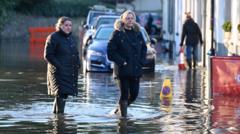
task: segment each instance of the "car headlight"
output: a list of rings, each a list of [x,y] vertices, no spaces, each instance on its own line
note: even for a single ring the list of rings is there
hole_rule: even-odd
[[[92,50],[88,50],[87,55],[87,57],[94,56],[105,56],[100,52]]]

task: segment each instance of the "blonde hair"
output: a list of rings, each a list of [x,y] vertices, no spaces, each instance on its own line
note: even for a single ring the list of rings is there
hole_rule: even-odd
[[[59,31],[62,24],[64,24],[64,22],[69,21],[70,21],[72,20],[68,17],[63,16],[61,17],[60,17],[55,25],[55,29],[58,31]]]
[[[123,12],[120,18],[121,18],[121,19],[124,23],[124,19],[128,16],[126,15],[132,14],[134,18],[135,22],[136,20],[136,16],[134,12],[130,10],[127,10]]]

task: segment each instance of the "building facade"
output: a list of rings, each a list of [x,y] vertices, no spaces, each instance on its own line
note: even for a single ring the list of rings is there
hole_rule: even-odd
[[[191,12],[192,17],[199,26],[202,32],[203,37],[204,41],[204,47],[199,47],[200,51],[198,60],[200,65],[205,66],[208,62],[209,56],[207,55],[211,47],[215,48],[216,54],[217,56],[221,56],[240,55],[240,48],[239,33],[237,29],[238,24],[240,24],[240,0],[168,0],[163,2],[163,30],[164,32],[163,39],[172,42],[174,50],[177,52],[179,51],[179,46],[181,35],[182,30],[182,26],[185,20],[185,12]],[[229,38],[224,37],[224,32],[222,26],[226,21],[230,21],[232,25],[232,29],[230,33],[231,33]],[[211,10],[213,6],[213,18]],[[212,28],[214,29],[212,33]]]

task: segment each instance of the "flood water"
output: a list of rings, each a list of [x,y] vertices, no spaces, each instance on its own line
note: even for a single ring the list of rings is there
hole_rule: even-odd
[[[70,97],[67,101],[65,115],[54,115],[52,112],[52,104],[54,98],[47,95],[46,78],[46,64],[40,56],[32,54],[30,48],[27,43],[19,41],[4,41],[2,40],[0,44],[0,133],[9,134],[46,133],[53,134],[58,134],[69,133],[73,134],[82,133],[102,133],[106,134],[115,133],[125,134],[130,133],[151,133],[192,133],[196,134],[209,133],[239,133],[240,129],[239,125],[240,119],[240,99],[235,97],[223,96],[214,96],[212,101],[208,98],[207,80],[207,71],[203,68],[198,68],[194,70],[179,71],[177,65],[177,61],[169,59],[168,54],[158,53],[155,73],[145,73],[141,80],[141,86],[139,95],[135,103],[128,108],[128,120],[122,120],[111,112],[116,106],[119,95],[119,91],[116,82],[110,73],[88,73],[84,75],[81,73],[78,80],[79,90],[79,95],[76,97]],[[170,78],[173,88],[173,99],[161,100],[159,96],[165,78]]]

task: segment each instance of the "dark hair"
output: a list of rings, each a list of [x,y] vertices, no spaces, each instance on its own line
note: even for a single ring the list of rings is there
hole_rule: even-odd
[[[63,24],[64,24],[65,21],[73,21],[68,17],[67,17],[64,16],[60,17],[55,25],[55,28],[57,31],[60,30],[60,26]]]
[[[193,18],[191,16],[191,12],[185,12],[186,18],[188,19]]]

